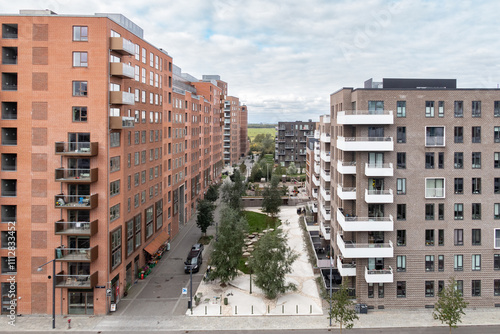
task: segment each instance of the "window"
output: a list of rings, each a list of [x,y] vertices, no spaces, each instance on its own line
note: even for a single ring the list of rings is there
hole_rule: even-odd
[[[129,256],[134,250],[134,219],[130,220],[126,223],[127,229],[127,256]]]
[[[438,232],[438,246],[444,246],[444,229],[439,229]]]
[[[494,282],[494,296],[500,296],[500,279],[495,279]]]
[[[472,178],[472,194],[480,194],[481,192],[481,178]]]
[[[434,127],[428,126],[430,127],[426,127],[426,146],[445,146],[445,128],[443,127]]]
[[[406,296],[406,281],[397,281],[397,297],[400,298],[405,298]]]
[[[494,101],[494,117],[500,117],[500,101]]]
[[[444,169],[444,152],[438,152],[438,168],[440,169]]]
[[[406,167],[406,152],[398,152],[397,155],[397,168],[400,169],[405,169]]]
[[[425,219],[428,220],[434,220],[434,204],[432,203],[426,203],[425,206]]]
[[[454,117],[460,118],[463,117],[463,101],[454,101]]]
[[[87,81],[74,81],[72,82],[73,92],[73,96],[87,96]]]
[[[425,258],[425,271],[434,271],[434,255],[426,255]]]
[[[141,239],[142,219],[142,217],[140,213],[139,215],[138,215],[134,217],[135,233],[135,248],[138,248],[141,244],[142,240]]]
[[[143,144],[146,143],[146,131],[144,130],[142,131],[141,132],[141,141]]]
[[[494,229],[494,248],[496,249],[500,249],[500,229]]]
[[[500,270],[500,254],[494,254],[494,270]]]
[[[73,67],[87,67],[88,65],[88,56],[87,52],[73,52]]]
[[[500,168],[500,152],[494,152],[494,168]]]
[[[406,230],[397,230],[397,246],[406,246]]]
[[[444,285],[444,280],[439,280],[438,283],[438,296],[441,293],[444,288],[445,284]]]
[[[457,194],[463,194],[463,178],[455,178],[454,181],[454,193]]]
[[[384,298],[384,283],[378,283],[378,298]]]
[[[462,246],[463,244],[463,229],[454,229],[454,245],[457,246]]]
[[[425,104],[425,116],[428,117],[434,117],[434,101],[426,101]]]
[[[397,194],[400,195],[406,194],[406,178],[398,178],[397,181]]]
[[[455,169],[462,169],[463,167],[463,152],[454,152],[454,165]]]
[[[457,280],[456,283],[457,283],[456,288],[456,290],[460,292],[461,295],[463,295],[463,280]]]
[[[110,172],[115,172],[120,170],[120,156],[115,156],[117,157],[111,157],[110,160]]]
[[[120,145],[120,132],[111,132],[110,135],[110,147],[119,147]]]
[[[481,101],[472,101],[472,117],[481,117]]]
[[[117,180],[110,183],[110,197],[114,196],[120,193],[120,180]]]
[[[72,110],[72,116],[73,122],[87,122],[87,107],[73,107]]]
[[[110,208],[110,221],[113,221],[119,218],[120,216],[120,203],[115,205]]]
[[[475,220],[480,220],[481,218],[481,203],[472,203],[472,219]]]
[[[425,281],[425,296],[428,297],[434,297],[434,281]]]
[[[442,118],[443,116],[444,118],[444,101],[439,101],[438,104],[438,117]]]
[[[114,268],[121,264],[122,260],[121,252],[122,240],[122,228],[120,227],[115,230],[116,231],[111,232],[111,268]]]
[[[406,204],[397,204],[397,220],[406,220]]]
[[[473,297],[477,297],[481,296],[481,281],[479,280],[472,280],[471,285],[472,290],[471,294]]]
[[[463,271],[463,255],[454,255],[454,270],[457,271]]]
[[[500,143],[500,126],[495,126],[494,129],[494,142],[496,143]]]
[[[454,206],[454,219],[457,220],[463,220],[464,213],[463,212],[463,203],[455,203]]]
[[[472,257],[471,265],[472,267],[472,271],[480,271],[481,269],[481,255],[479,254],[473,254]]]
[[[374,298],[374,284],[372,283],[368,283],[368,298]]]
[[[147,208],[145,213],[146,217],[146,239],[150,238],[154,231],[153,224],[154,218],[153,220],[154,214],[153,216],[154,211],[154,207],[152,205],[151,207]]]
[[[481,127],[479,126],[473,126],[472,129],[472,143],[481,143]]]
[[[88,41],[88,27],[86,26],[73,26],[73,41]]]
[[[456,126],[458,127],[454,127],[454,143],[463,143],[463,127],[461,126]]]
[[[500,203],[494,203],[494,219],[500,219]]]
[[[406,101],[397,101],[397,117],[406,117]],[[500,112],[499,110],[499,114],[500,116]],[[500,111],[500,106],[499,109]]]
[[[142,63],[146,64],[146,62],[147,52],[145,48],[142,48]]]
[[[397,127],[397,143],[406,143],[406,127]]]
[[[137,186],[139,185],[140,181],[139,182],[140,177],[138,172],[134,174],[134,185]]]
[[[373,114],[382,113],[384,109],[384,101],[368,101],[368,110],[370,114]]]
[[[135,65],[134,70],[134,77],[135,81],[140,81],[140,67],[137,65]],[[138,102],[139,102],[139,89],[135,89],[135,101]]]
[[[472,152],[472,168],[475,169],[480,169],[481,167],[481,152]]]
[[[500,178],[494,178],[494,194],[500,194]]]
[[[434,169],[434,162],[435,164],[434,157],[434,152],[426,152],[425,155],[425,168],[428,169]]]
[[[444,255],[438,255],[438,271],[444,271]]]
[[[432,229],[428,229],[426,230],[425,231],[425,245],[428,246],[434,246],[434,230]]]
[[[425,197],[428,198],[444,198],[445,196],[445,179],[443,178],[426,178],[426,188]]]
[[[400,272],[405,272],[406,270],[406,256],[404,255],[401,255],[397,256],[397,271]]]

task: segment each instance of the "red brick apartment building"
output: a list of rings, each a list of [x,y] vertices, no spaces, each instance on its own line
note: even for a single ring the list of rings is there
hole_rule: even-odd
[[[246,155],[249,149],[248,138],[248,111],[247,106],[241,104],[238,97],[227,96],[224,102],[223,110],[224,114],[224,121],[223,119],[224,131],[223,142],[224,154],[223,161],[226,166],[231,166],[237,164],[240,158]]]
[[[150,44],[143,37],[142,29],[120,14],[97,14],[93,16],[74,16],[58,15],[50,11],[21,11],[19,15],[0,15],[2,60],[0,65],[1,79],[1,168],[0,172],[1,192],[1,276],[2,312],[8,312],[10,277],[16,276],[17,314],[51,314],[52,280],[47,279],[56,265],[56,314],[106,314],[111,303],[117,303],[128,285],[133,282],[151,254],[175,235],[179,229],[195,212],[197,199],[202,197],[208,186],[219,179],[223,167],[222,150],[221,102],[227,90],[227,84],[220,82],[181,82],[182,88],[175,86],[172,59],[165,51]],[[9,230],[15,227],[17,246],[14,257],[9,256]],[[111,297],[106,297],[106,287],[112,290]],[[41,271],[36,269],[51,260]]]
[[[318,221],[331,224],[331,242],[335,269],[344,279],[348,278],[357,300],[373,308],[430,307],[436,302],[439,292],[450,277],[455,277],[466,301],[473,307],[500,307],[500,89],[456,88],[456,80],[440,79],[384,79],[382,83],[366,82],[364,88],[342,88],[331,95],[331,113],[320,121],[318,153],[314,152],[320,159],[319,171],[311,169],[310,191],[319,188],[311,197],[317,198]]]

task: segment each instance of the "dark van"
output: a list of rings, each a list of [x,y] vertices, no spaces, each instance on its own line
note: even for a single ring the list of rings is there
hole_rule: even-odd
[[[202,256],[202,249],[198,249],[196,250],[191,250],[189,254],[188,255],[187,259],[184,264],[185,265],[184,267],[185,273],[190,273],[190,271],[194,272],[198,272],[201,266],[203,261]]]

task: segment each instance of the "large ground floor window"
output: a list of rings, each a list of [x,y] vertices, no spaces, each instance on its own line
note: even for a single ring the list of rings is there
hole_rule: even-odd
[[[69,304],[68,313],[71,314],[78,314],[93,315],[94,313],[93,290],[69,290],[68,293]]]

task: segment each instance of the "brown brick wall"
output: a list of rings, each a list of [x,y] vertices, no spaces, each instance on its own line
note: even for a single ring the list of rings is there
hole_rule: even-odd
[[[47,180],[45,179],[32,179],[32,197],[47,197]]]
[[[32,157],[31,162],[32,160],[32,166],[31,170],[34,172],[46,172],[47,170],[47,154],[43,153],[32,153]]]
[[[47,292],[48,294],[47,287],[47,283],[41,282],[31,282],[31,314],[47,314]]]
[[[47,221],[47,206],[45,205],[32,205],[31,208],[31,219],[32,223],[46,223]]]
[[[33,41],[48,41],[48,34],[49,28],[48,24],[33,24],[33,38],[32,36]]]
[[[36,127],[32,128],[32,145],[35,146],[46,146],[47,144],[47,128],[34,128]]]
[[[44,72],[40,72],[38,73],[33,73],[32,76],[32,89],[35,91],[47,91],[48,89],[48,73]]]
[[[33,47],[32,52],[32,64],[35,65],[48,65],[48,47]]]
[[[46,249],[47,247],[47,231],[32,231],[31,234],[31,248],[34,249]]]
[[[35,120],[47,120],[48,107],[48,103],[46,102],[32,102],[32,119]]]

